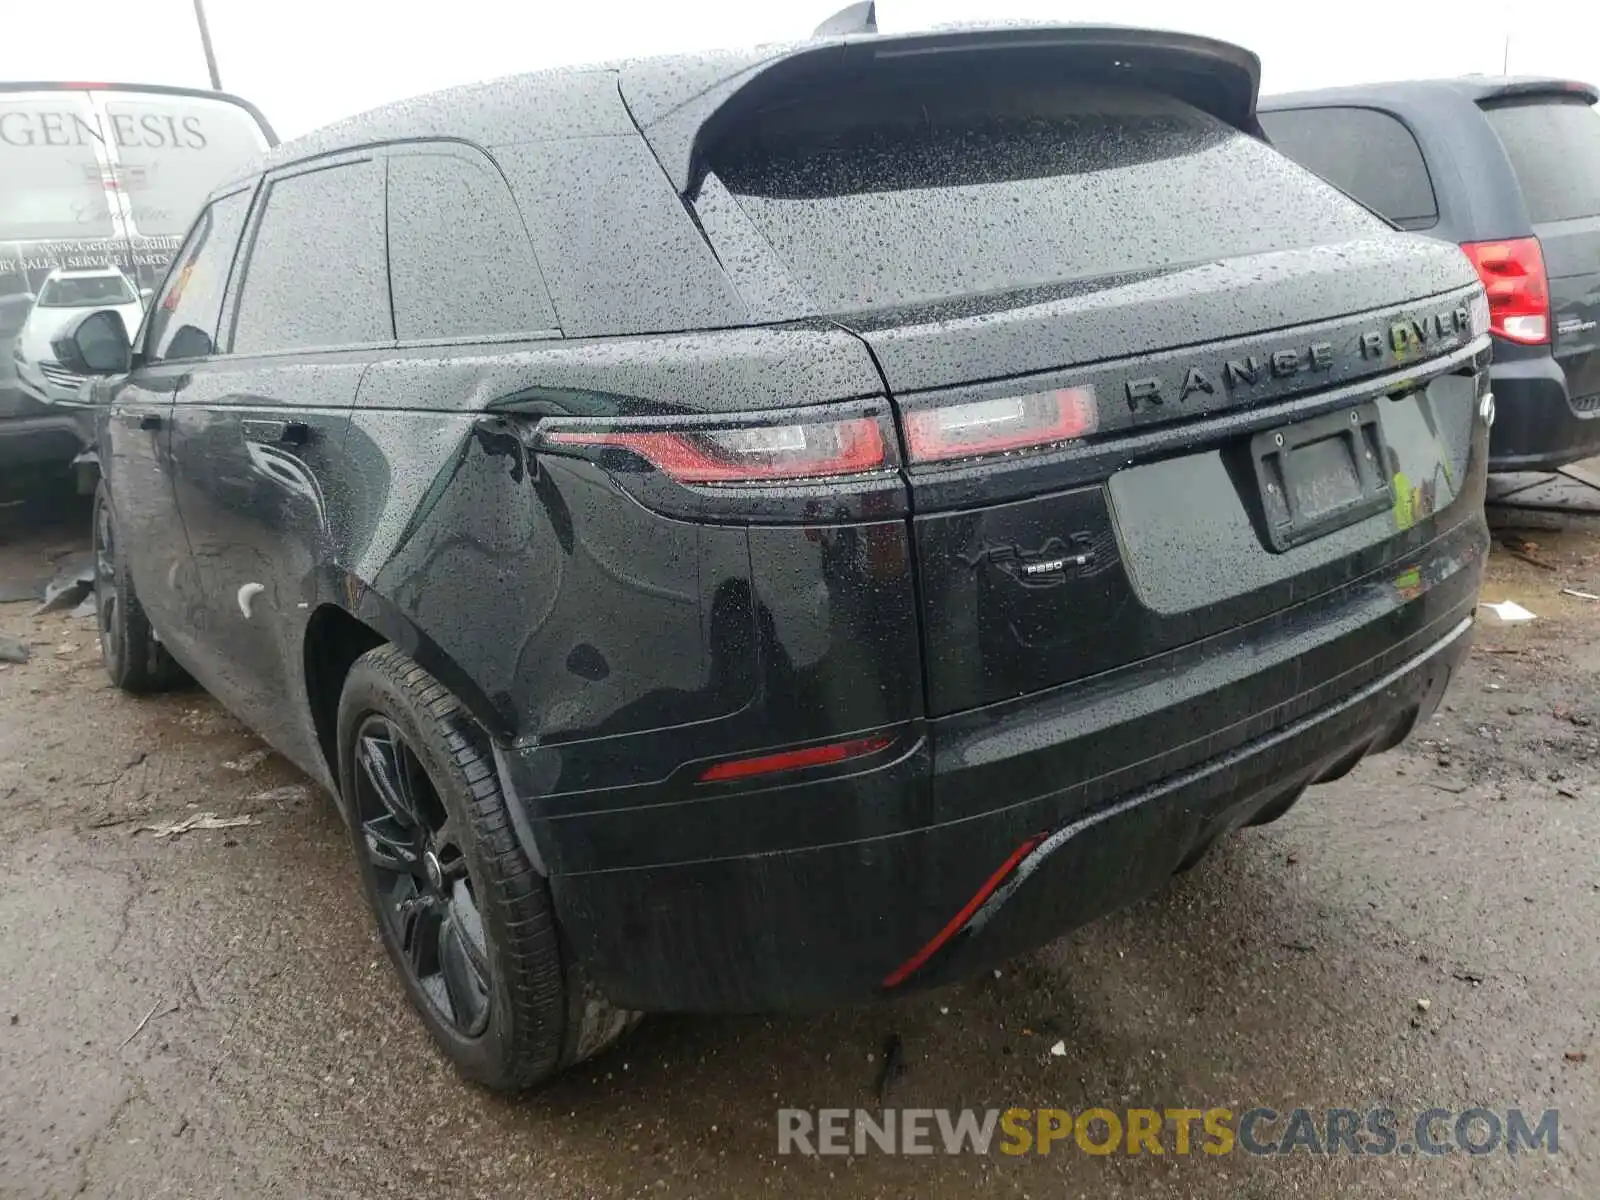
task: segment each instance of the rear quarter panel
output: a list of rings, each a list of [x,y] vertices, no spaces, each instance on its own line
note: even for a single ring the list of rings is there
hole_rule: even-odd
[[[364,380],[345,446],[351,484],[338,538],[355,595],[344,606],[360,615],[364,603],[403,625],[444,664],[483,718],[504,736],[560,741],[695,725],[738,714],[756,698],[757,623],[748,532],[741,526],[691,523],[651,512],[592,463],[531,453],[531,432],[540,413],[608,414],[740,411],[854,397],[874,392],[878,381],[861,343],[836,330],[817,328],[668,336],[640,342],[545,343],[503,348],[416,350],[374,365]]]

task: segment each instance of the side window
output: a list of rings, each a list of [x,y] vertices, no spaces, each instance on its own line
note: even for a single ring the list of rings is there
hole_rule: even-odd
[[[364,160],[272,180],[253,238],[240,289],[231,351],[237,354],[383,343],[393,340],[387,281],[382,163]]]
[[[552,331],[559,325],[515,202],[497,171],[467,152],[443,150],[393,154],[388,163],[388,207],[390,268],[396,336],[401,340],[430,340]]]
[[[153,362],[205,357],[214,353],[221,306],[230,271],[249,208],[251,192],[244,191],[218,199],[202,213],[176,257],[160,292],[149,313],[145,338],[146,361]]]
[[[1273,145],[1291,158],[1402,228],[1413,230],[1431,228],[1439,220],[1434,188],[1421,150],[1411,131],[1394,116],[1371,108],[1330,107],[1262,112],[1258,116]]]

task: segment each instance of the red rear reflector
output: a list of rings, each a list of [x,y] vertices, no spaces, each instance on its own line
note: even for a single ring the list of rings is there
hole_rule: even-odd
[[[700,782],[717,782],[836,763],[878,752],[891,745],[893,739],[883,734],[844,742],[719,763],[707,768],[699,777]]]
[[[1489,306],[1491,332],[1508,340],[1527,345],[1547,344],[1550,340],[1550,298],[1547,274],[1539,241],[1533,237],[1490,242],[1464,243],[1462,248],[1474,265],[1485,288]]]
[[[563,429],[549,431],[547,441],[558,444],[620,447],[636,453],[679,482],[691,484],[749,482],[842,476],[866,473],[891,465],[889,450],[878,420],[868,417],[825,422],[698,431],[595,431]]]
[[[1046,838],[1040,833],[1019,845],[968,901],[924,947],[884,979],[883,988],[890,989],[897,987],[920,969],[967,924],[989,898],[1026,857]]]
[[[906,418],[907,450],[912,461],[924,462],[966,458],[1049,445],[1089,435],[1097,429],[1098,415],[1093,388],[1084,386],[933,408],[909,413]]]

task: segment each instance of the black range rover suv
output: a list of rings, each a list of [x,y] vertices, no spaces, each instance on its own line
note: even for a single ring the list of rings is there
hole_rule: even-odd
[[[95,314],[60,339],[63,361],[104,377],[103,481],[95,521],[104,658],[117,684],[146,691],[185,670],[338,797],[384,940],[432,1033],[467,1076],[499,1088],[531,1084],[605,1044],[643,1011],[765,1010],[846,1002],[961,977],[1155,890],[1224,832],[1281,815],[1304,789],[1397,742],[1433,709],[1467,647],[1483,559],[1488,327],[1483,288],[1458,248],[1395,230],[1263,143],[1254,113],[1259,63],[1246,51],[1197,37],[1089,28],[1015,28],[852,40],[517,77],[393,106],[282,147],[209,200],[133,348]]]

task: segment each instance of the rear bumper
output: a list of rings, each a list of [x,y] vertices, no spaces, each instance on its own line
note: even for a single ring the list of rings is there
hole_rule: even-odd
[[[1433,710],[1466,649],[1488,538],[1479,503],[1462,498],[1466,516],[1407,560],[1250,627],[1040,694],[902,728],[900,751],[847,776],[677,797],[598,794],[549,818],[530,811],[529,832],[546,866],[570,950],[598,986],[617,1004],[646,1010],[755,1011],[836,1004],[962,976],[1035,947],[1156,890],[1191,852],[1287,794],[1345,769],[1363,754],[1392,746]],[[529,760],[512,754],[508,766],[518,795],[538,794]]]
[[[1600,453],[1600,397],[1593,398],[1593,408],[1585,397],[1575,406],[1568,393],[1565,373],[1552,356],[1544,355],[1493,363],[1490,373],[1496,401],[1496,419],[1491,434],[1489,470],[1495,472],[1551,469]]]

